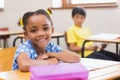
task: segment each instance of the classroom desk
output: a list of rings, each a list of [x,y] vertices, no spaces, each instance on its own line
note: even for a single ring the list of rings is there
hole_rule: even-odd
[[[3,36],[5,37],[13,35],[23,34],[23,31],[0,31],[0,37],[4,37]],[[5,47],[5,42],[4,44],[4,49]]]
[[[0,31],[0,36],[13,35],[23,34],[23,31]]]
[[[108,80],[112,79],[111,80],[115,78],[120,78],[120,62],[111,61],[103,60],[93,59],[87,58],[83,58],[82,57],[81,62],[85,67],[86,65],[86,67],[89,71],[89,75],[88,80]],[[0,80],[30,80],[30,74],[32,73],[28,72],[22,72],[18,70],[11,70],[13,71],[0,72]]]
[[[0,75],[0,80],[30,80],[30,72],[22,72],[18,70],[13,71],[15,70],[11,71],[1,72]]]
[[[119,70],[120,66],[120,63],[119,65],[108,67],[100,69],[94,71],[90,71],[89,74],[89,80],[113,80],[119,78],[119,80],[120,80],[120,68]]]
[[[120,39],[107,40],[99,39],[85,39],[84,43],[83,41],[82,50],[82,57],[84,57],[84,48],[86,43],[91,41],[94,42],[100,42],[111,43],[115,43],[116,45],[116,55],[119,55],[120,57],[119,49]]]
[[[97,59],[83,58],[82,61],[83,59],[82,64],[87,67],[89,71],[89,75],[88,80],[113,80],[117,78],[119,78],[120,80],[120,62],[114,61],[103,60]]]
[[[57,44],[60,45],[60,38],[65,36],[64,35],[63,33],[54,33],[52,36],[52,38],[56,38],[57,40]],[[22,35],[18,35],[14,40],[13,43],[13,47],[14,47],[17,40],[20,39],[21,39],[21,44],[23,41],[24,37],[23,33]]]

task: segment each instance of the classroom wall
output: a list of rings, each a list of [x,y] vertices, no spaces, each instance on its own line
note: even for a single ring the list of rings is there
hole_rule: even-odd
[[[102,32],[118,33],[118,34],[120,33],[119,29],[120,31],[119,25],[120,27],[120,6],[120,0],[118,0],[118,7],[108,8],[86,8],[87,16],[86,20],[84,24],[86,26],[90,27],[90,28],[93,33],[94,34]],[[41,8],[45,9],[49,7],[51,7],[52,1],[53,0],[5,0],[5,7],[3,11],[0,11],[0,27],[3,26],[7,26],[11,29],[9,30],[22,30],[21,28],[16,25],[18,24],[16,24],[19,18],[27,11],[33,11]],[[53,10],[52,18],[54,23],[55,31],[56,32],[63,32],[69,28],[73,23],[71,17],[71,9],[61,9],[59,10]],[[12,46],[13,39],[17,36],[12,36],[9,41],[10,41],[10,46]],[[62,42],[61,45],[64,48],[66,48],[65,44],[64,39],[61,39]],[[112,46],[108,46],[108,49],[112,49],[113,51],[115,45],[113,43],[112,45],[110,44]],[[18,43],[19,45],[19,42]]]

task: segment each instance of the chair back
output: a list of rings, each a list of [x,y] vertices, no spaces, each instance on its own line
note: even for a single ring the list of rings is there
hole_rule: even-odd
[[[0,72],[4,71],[8,71],[12,69],[13,60],[16,49],[16,47],[13,47],[9,48],[4,48],[0,49]]]
[[[67,48],[68,50],[69,48],[69,43],[67,41],[67,31],[64,31],[64,35],[65,41]]]

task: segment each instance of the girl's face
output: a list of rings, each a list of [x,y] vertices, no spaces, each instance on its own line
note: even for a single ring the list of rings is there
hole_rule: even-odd
[[[85,16],[79,14],[75,14],[72,18],[74,22],[74,23],[76,26],[80,26],[81,27],[85,19]]]
[[[26,30],[25,34],[28,38],[29,39],[30,39],[32,43],[35,47],[45,49],[46,45],[48,44],[51,39],[52,34],[54,31],[54,29],[52,25],[51,27],[51,23],[49,19],[44,15],[35,15],[31,16],[28,20],[28,24],[26,26]]]

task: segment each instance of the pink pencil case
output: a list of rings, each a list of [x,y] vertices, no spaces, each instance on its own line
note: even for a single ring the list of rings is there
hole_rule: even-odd
[[[40,66],[32,66],[30,69],[31,74],[30,79],[33,80],[87,80],[88,78],[89,71],[81,64],[79,63],[63,63],[61,64],[54,65]]]

